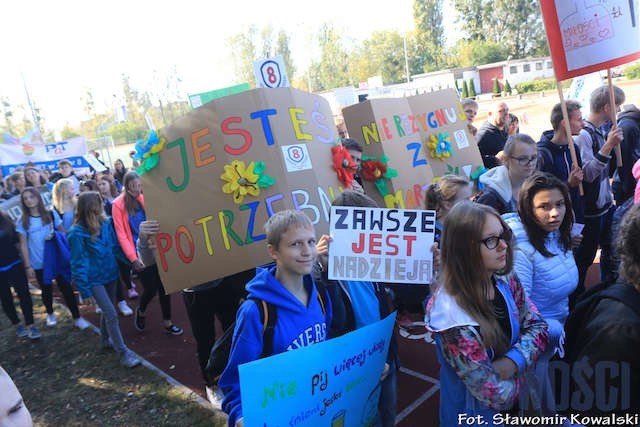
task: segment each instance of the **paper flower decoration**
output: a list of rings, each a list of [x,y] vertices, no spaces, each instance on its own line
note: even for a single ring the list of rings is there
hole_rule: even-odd
[[[360,174],[363,179],[370,182],[373,182],[382,196],[388,195],[388,190],[386,182],[385,180],[399,176],[396,170],[388,167],[388,157],[384,154],[379,160],[373,157],[363,157],[360,167]]]
[[[357,170],[357,165],[353,160],[350,154],[345,147],[339,144],[332,146],[331,150],[333,161],[333,167],[340,182],[343,183],[346,188],[351,188],[354,178],[355,173]]]
[[[246,168],[244,162],[239,160],[234,160],[232,163],[224,166],[224,172],[221,176],[222,180],[226,181],[221,190],[226,194],[232,194],[235,203],[240,204],[246,195],[257,196],[260,194],[260,189],[268,187],[274,184],[276,180],[270,176],[264,175],[265,165],[263,162],[251,162]]]
[[[156,131],[152,130],[146,140],[141,140],[137,141],[134,147],[136,152],[133,159],[141,160],[141,165],[135,170],[141,175],[151,170],[156,167],[159,161],[159,154],[164,148],[166,140],[165,138],[159,138]]]
[[[476,168],[476,171],[470,174],[470,178],[476,182],[477,188],[478,190],[482,190],[484,188],[484,184],[482,184],[479,180],[480,176],[488,171],[483,165],[481,165]]]
[[[449,133],[439,132],[437,136],[435,135],[431,135],[428,140],[426,145],[431,158],[436,158],[443,161],[447,158],[451,157],[453,153],[451,149],[450,137]]]

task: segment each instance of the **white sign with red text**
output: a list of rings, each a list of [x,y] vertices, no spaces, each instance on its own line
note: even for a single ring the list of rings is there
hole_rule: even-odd
[[[332,206],[330,219],[330,234],[333,239],[329,247],[328,278],[335,280],[362,281],[417,284],[426,284],[432,281],[432,256],[431,247],[434,243],[435,221],[435,211]]]

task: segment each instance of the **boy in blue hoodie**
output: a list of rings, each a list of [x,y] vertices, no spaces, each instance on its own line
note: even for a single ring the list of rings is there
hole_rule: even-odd
[[[256,277],[247,284],[246,288],[250,298],[242,304],[237,314],[232,346],[228,364],[219,381],[219,385],[224,394],[222,408],[229,415],[228,426],[244,427],[240,390],[238,365],[259,359],[263,352],[263,324],[256,301],[262,300],[276,307],[277,319],[273,332],[272,355],[308,346],[326,340],[331,319],[331,306],[328,298],[319,296],[311,274],[316,258],[316,234],[311,220],[300,211],[285,210],[274,214],[265,225],[268,252],[276,263],[275,267],[258,269]]]

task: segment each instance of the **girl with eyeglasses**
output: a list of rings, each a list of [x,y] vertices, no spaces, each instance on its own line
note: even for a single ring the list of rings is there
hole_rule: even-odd
[[[475,200],[479,203],[488,205],[496,209],[500,215],[517,211],[517,199],[523,182],[536,171],[538,154],[536,143],[528,134],[516,134],[508,137],[503,150],[503,164],[492,169],[480,176],[479,180],[485,187]]]
[[[514,269],[527,293],[549,326],[549,345],[536,366],[537,378],[541,381],[538,389],[543,407],[546,411],[554,411],[553,396],[548,375],[548,363],[555,352],[564,353],[562,346],[564,333],[564,324],[569,314],[569,295],[576,289],[578,282],[578,271],[572,251],[572,235],[573,215],[568,187],[551,174],[538,172],[526,180],[520,192],[518,204],[518,214],[509,214],[504,216],[505,221],[513,231],[516,240]]]
[[[482,416],[486,425],[501,425],[500,412],[512,409],[522,396],[535,363],[546,347],[548,339],[547,326],[527,296],[516,275],[511,272],[513,260],[512,237],[510,229],[493,208],[475,203],[463,202],[455,206],[447,216],[441,242],[441,273],[433,295],[428,304],[425,322],[429,330],[435,335],[440,368],[440,426],[451,426],[460,424],[459,414],[466,414],[467,419]]]

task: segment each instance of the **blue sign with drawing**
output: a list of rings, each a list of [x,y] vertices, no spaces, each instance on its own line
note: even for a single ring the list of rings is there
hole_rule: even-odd
[[[371,425],[376,414],[380,392],[380,377],[384,367],[395,320],[395,313],[384,319],[337,338],[318,344],[247,363],[239,367],[244,424],[248,426],[290,427],[297,426],[315,426],[342,427]]]

